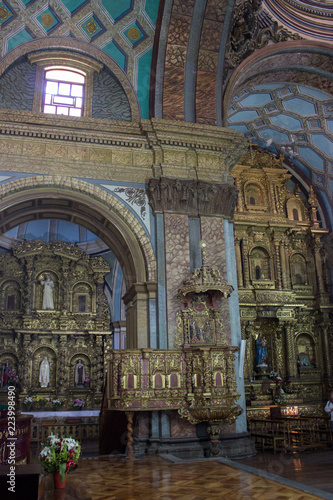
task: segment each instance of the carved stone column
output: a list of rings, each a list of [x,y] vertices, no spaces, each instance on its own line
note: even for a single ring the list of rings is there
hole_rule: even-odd
[[[127,292],[123,297],[126,308],[126,320],[127,342],[127,348],[142,348],[149,347],[149,306],[148,302],[149,296],[149,292],[147,288],[147,284],[141,283],[135,283]],[[156,289],[156,285],[150,284],[155,286]]]

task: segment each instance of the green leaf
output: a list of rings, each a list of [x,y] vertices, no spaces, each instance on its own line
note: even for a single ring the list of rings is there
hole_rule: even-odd
[[[61,481],[62,482],[64,482],[65,478],[66,464],[67,463],[60,463],[59,466],[59,470]]]

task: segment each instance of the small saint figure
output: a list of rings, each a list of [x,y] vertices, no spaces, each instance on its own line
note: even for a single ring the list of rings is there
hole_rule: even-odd
[[[42,361],[40,365],[39,377],[39,381],[41,385],[41,387],[47,387],[50,381],[50,369],[49,362],[47,356],[45,356]]]
[[[264,365],[266,365],[267,352],[266,341],[261,332],[260,331],[256,340],[256,362],[257,366]]]
[[[3,367],[1,380],[3,389],[4,388],[7,388],[9,384],[9,379],[11,368],[8,362],[6,362]]]
[[[53,295],[54,283],[49,274],[47,274],[46,273],[44,281],[42,278],[41,283],[44,287],[43,296],[43,300],[42,309],[47,310],[53,310],[54,308],[54,302]]]
[[[198,334],[198,328],[196,323],[193,319],[190,323],[190,338],[192,342],[196,342]]]
[[[77,387],[83,387],[85,379],[85,367],[81,359],[79,359],[76,365],[75,370],[75,383]]]

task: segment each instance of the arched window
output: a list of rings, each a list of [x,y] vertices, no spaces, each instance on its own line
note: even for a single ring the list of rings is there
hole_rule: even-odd
[[[293,219],[297,221],[299,220],[299,217],[298,210],[295,208],[294,207],[292,212],[293,214]]]
[[[76,69],[60,67],[51,67],[45,69],[44,78],[44,89],[43,106],[42,111],[45,113],[60,115],[73,116],[79,117],[83,115],[83,110],[85,83],[86,78],[84,72]]]
[[[252,196],[251,196],[249,201],[251,205],[255,205],[256,203],[255,198]]]

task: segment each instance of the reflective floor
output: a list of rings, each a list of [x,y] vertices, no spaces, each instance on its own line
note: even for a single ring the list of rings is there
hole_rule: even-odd
[[[238,461],[230,461],[222,458],[190,461],[184,461],[171,456],[160,456],[152,455],[139,458],[131,461],[122,456],[98,457],[94,445],[86,448],[77,470],[68,475],[65,491],[53,491],[52,476],[45,477],[45,492],[41,500],[144,500],[152,499],[173,500],[240,499],[281,500],[307,500],[319,498],[333,499],[333,448],[318,451],[308,451],[297,455],[285,454],[275,455],[269,452],[258,453],[256,457]]]

